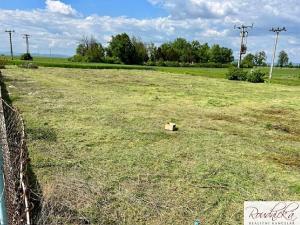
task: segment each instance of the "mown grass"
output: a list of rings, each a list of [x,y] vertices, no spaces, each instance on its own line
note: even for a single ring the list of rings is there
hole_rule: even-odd
[[[131,65],[116,64],[94,63],[81,63],[68,61],[68,58],[61,58],[39,57],[34,57],[34,62],[40,66],[47,67],[69,68],[88,69],[108,69],[147,70],[151,70],[179,74],[185,74],[197,76],[203,76],[207,77],[224,79],[228,70],[227,68],[209,68],[187,67],[159,67],[153,66]],[[288,85],[295,86],[300,86],[300,68],[274,68],[273,79],[272,77],[271,83]],[[266,80],[268,80],[269,68],[264,67],[262,68],[256,68],[261,70],[266,73]],[[17,59],[13,61],[9,61],[9,63],[17,65],[23,63],[23,61]]]
[[[299,86],[290,86],[274,84],[255,84],[196,76],[150,71],[130,70],[89,70],[54,68],[41,68],[37,70],[27,70],[13,67],[3,71],[13,104],[20,109],[25,120],[32,168],[41,186],[45,200],[39,224],[165,224],[192,224],[198,217],[206,224],[225,225],[242,224],[243,216],[243,201],[248,200],[299,200],[300,191],[300,150],[300,115]],[[173,133],[164,131],[164,124],[171,121],[177,123],[179,130]]]

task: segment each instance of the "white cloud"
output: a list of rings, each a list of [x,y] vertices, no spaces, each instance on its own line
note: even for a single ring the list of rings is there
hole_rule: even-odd
[[[232,0],[222,1],[224,0],[184,0],[186,1],[178,0],[148,0],[151,4],[160,6],[166,9],[170,12],[172,17],[180,19],[185,18],[195,18],[199,17],[204,18],[214,18],[221,17],[233,14],[235,14],[235,10],[237,6],[237,2]]]
[[[234,25],[245,22],[250,23],[254,22],[255,28],[249,32],[249,51],[254,52],[264,49],[269,55],[270,60],[274,39],[274,35],[268,31],[273,26],[284,26],[288,27],[288,32],[282,34],[279,41],[279,49],[286,49],[290,54],[290,58],[295,62],[300,62],[298,51],[294,50],[300,48],[300,20],[298,16],[300,12],[300,7],[296,4],[298,0],[288,0],[284,3],[279,0],[247,0],[243,1],[235,0],[222,1],[218,0],[171,0],[149,0],[154,4],[159,5],[169,11],[170,16],[147,19],[140,19],[125,17],[118,17],[91,15],[85,17],[71,7],[59,2],[65,6],[50,8],[48,4],[46,9],[24,10],[0,10],[0,21],[3,30],[8,29],[14,29],[18,32],[14,36],[15,52],[25,52],[25,43],[21,36],[24,32],[32,34],[30,41],[33,52],[48,53],[51,46],[53,53],[73,54],[78,41],[83,35],[93,35],[102,43],[106,45],[112,35],[123,32],[139,37],[146,42],[153,42],[158,44],[175,39],[177,37],[183,37],[190,40],[194,39],[211,44],[217,43],[232,48],[236,53],[239,48],[239,31],[233,29]],[[0,32],[0,39],[5,41],[0,42],[0,52],[9,52],[9,46],[7,34]],[[48,0],[45,2],[58,2]]]
[[[59,13],[65,15],[75,15],[77,13],[75,9],[73,9],[71,5],[68,5],[58,0],[46,0],[46,9],[51,12],[55,13]]]
[[[205,30],[202,34],[203,36],[208,37],[225,37],[228,31],[226,30],[225,30],[221,32],[217,30],[212,29],[209,29]]]

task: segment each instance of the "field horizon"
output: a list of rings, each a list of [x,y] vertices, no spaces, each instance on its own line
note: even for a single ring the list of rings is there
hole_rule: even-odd
[[[70,62],[68,58],[44,57],[36,57],[31,61],[27,61],[18,59],[12,60],[8,59],[8,64],[17,65],[24,63],[33,63],[39,66],[44,67],[84,69],[113,69],[120,70],[118,69],[135,70],[148,70],[164,72],[178,74],[182,74],[198,76],[203,76],[212,78],[216,78],[225,79],[229,68],[214,68],[190,66],[183,67],[157,66],[135,65],[118,64],[98,63]],[[273,76],[271,81],[267,80],[270,68],[268,67],[261,67],[257,66],[252,68],[245,68],[246,71],[252,70],[260,70],[266,74],[265,81],[266,82],[295,86],[300,86],[300,68],[290,68],[286,67],[282,68],[276,66],[273,71]]]

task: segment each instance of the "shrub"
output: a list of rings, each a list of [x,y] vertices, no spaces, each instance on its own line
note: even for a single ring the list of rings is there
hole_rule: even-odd
[[[144,64],[147,66],[156,66],[156,63],[153,61],[148,61]]]
[[[30,63],[27,62],[20,64],[19,63],[18,67],[28,69],[38,69],[38,65],[34,63]]]
[[[86,61],[85,57],[77,54],[75,55],[67,60],[70,60],[68,61],[77,62],[85,62]]]
[[[240,66],[243,68],[253,68],[254,67],[253,63],[249,62],[245,62]]]
[[[5,69],[5,67],[7,64],[7,59],[5,57],[1,57],[0,60],[0,69]]]
[[[175,61],[165,61],[164,64],[165,62],[165,66],[170,67],[180,67],[181,65],[179,62]]]
[[[191,64],[189,63],[183,62],[179,64],[181,65],[179,66],[184,67],[191,67]]]
[[[26,60],[30,61],[34,59],[33,58],[29,53],[24,53],[26,54],[21,55],[20,59],[22,60]]]
[[[226,75],[227,79],[230,80],[246,81],[247,79],[247,72],[240,68],[239,68],[231,67],[233,68],[229,68],[229,70],[227,74]]]
[[[250,74],[249,72],[247,76],[247,81],[254,83],[264,83],[265,77],[267,75],[259,70],[251,70]]]
[[[110,64],[122,64],[121,60],[117,57],[112,57],[108,56],[104,58],[104,62]]]
[[[159,60],[156,64],[157,66],[161,66],[162,67],[166,66],[165,62],[163,60]]]

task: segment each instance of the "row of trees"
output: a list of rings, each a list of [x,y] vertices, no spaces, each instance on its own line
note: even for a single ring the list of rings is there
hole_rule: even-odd
[[[263,51],[259,52],[258,52],[254,55],[250,53],[245,56],[242,61],[242,66],[245,68],[252,68],[254,66],[266,66],[267,64],[266,62],[267,58],[266,53]]]
[[[88,62],[122,63],[127,64],[158,64],[161,62],[174,62],[178,63],[172,65],[200,63],[210,63],[225,64],[232,63],[234,59],[232,50],[217,44],[210,46],[206,43],[202,44],[198,41],[192,41],[190,42],[183,38],[178,38],[171,42],[164,43],[160,46],[156,46],[152,43],[150,44],[146,44],[134,37],[130,38],[125,32],[112,37],[108,47],[104,48],[95,38],[91,37],[90,38],[86,37],[82,38],[76,50],[76,55],[72,59],[73,61]],[[254,54],[249,53],[242,59],[242,66],[246,68],[251,68],[254,66],[267,66],[267,57],[265,51],[261,51]],[[285,51],[279,52],[278,66],[284,67],[289,65],[289,57]]]
[[[265,52],[263,51],[259,52],[258,52],[254,55],[250,53],[245,56],[242,61],[242,66],[245,68],[251,68],[254,66],[267,66],[267,57]],[[278,60],[277,65],[281,67],[290,66],[292,66],[292,63],[289,63],[289,59],[288,55],[285,51],[281,51],[278,56]]]
[[[134,37],[130,38],[125,32],[112,37],[107,48],[104,48],[94,37],[89,38],[85,37],[81,40],[76,50],[76,55],[71,59],[74,61],[97,62],[122,63],[127,64],[143,64],[147,62],[151,62],[168,61],[193,64],[194,63],[208,63],[208,62],[224,64],[231,63],[234,59],[232,50],[218,45],[209,46],[207,43],[201,44],[197,41],[190,42],[183,38],[178,38],[174,41],[165,43],[158,47],[152,43],[147,45],[140,40]]]
[[[201,45],[200,42],[196,41],[189,42],[182,38],[177,38],[175,41],[162,44],[160,47],[155,47],[152,43],[149,47],[148,50],[151,61],[161,61],[159,60],[168,61],[172,61],[188,63],[206,63],[210,62],[223,64],[230,63],[234,60],[233,53],[231,49],[223,47],[217,44],[210,47],[207,43]]]

